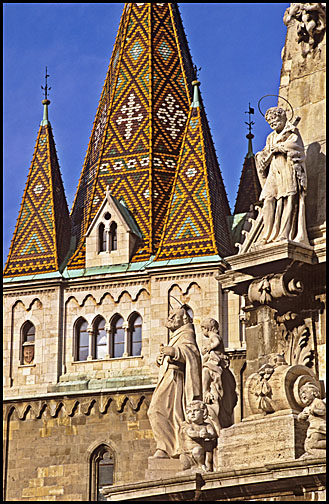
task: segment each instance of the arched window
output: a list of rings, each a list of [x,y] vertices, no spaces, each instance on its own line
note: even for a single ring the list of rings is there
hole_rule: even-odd
[[[80,319],[76,325],[76,343],[77,341],[76,350],[76,360],[81,361],[87,360],[89,352],[89,334],[87,330],[88,324],[84,319]]]
[[[123,355],[124,351],[125,331],[123,327],[124,320],[119,314],[113,318],[111,326],[112,340],[112,357],[120,357]]]
[[[117,249],[117,224],[114,222],[113,221],[110,227],[110,251],[118,250]]]
[[[99,318],[96,322],[94,327],[95,349],[95,358],[98,359],[103,359],[107,354],[107,334],[105,328],[105,321],[103,318]]]
[[[101,252],[106,251],[106,242],[107,234],[105,230],[105,227],[103,223],[102,222],[99,226],[98,231],[98,251]]]
[[[22,327],[22,337],[21,342],[22,340],[21,357],[21,364],[32,364],[34,360],[35,344],[35,328],[33,324],[28,320]]]
[[[128,349],[129,355],[136,356],[141,355],[142,341],[142,317],[137,313],[135,313],[130,316],[129,321],[128,337],[129,337],[128,345]]]
[[[111,485],[113,485],[114,463],[114,458],[112,453],[110,449],[105,445],[101,445],[94,451],[91,457],[91,482],[90,501],[106,501],[106,498],[101,494],[100,490],[104,487]]]

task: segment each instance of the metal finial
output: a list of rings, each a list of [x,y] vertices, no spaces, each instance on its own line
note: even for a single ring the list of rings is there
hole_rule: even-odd
[[[196,67],[198,66],[194,65],[195,79],[196,80],[198,80],[198,74],[202,68],[203,67],[198,68]]]
[[[249,110],[244,113],[250,114],[249,115],[249,122],[245,122],[249,128],[249,134],[251,134],[252,125],[256,124],[252,121],[251,120],[251,115],[254,114],[254,108],[251,107],[249,102]]]
[[[41,86],[41,87],[44,91],[45,100],[49,99],[48,98],[48,91],[52,90],[51,89],[51,87],[48,87],[47,82],[47,80],[50,75],[47,74],[47,66],[46,66],[45,83],[45,87]]]

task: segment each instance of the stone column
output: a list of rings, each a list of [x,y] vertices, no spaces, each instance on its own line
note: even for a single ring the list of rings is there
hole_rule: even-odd
[[[112,354],[111,343],[112,336],[111,325],[106,323],[105,328],[107,336],[107,354],[105,355],[105,359],[107,359],[111,358]]]
[[[129,338],[128,328],[129,326],[127,322],[124,322],[123,324],[123,328],[125,332],[124,341],[124,350],[123,357],[127,357],[129,356],[128,347],[128,336]]]
[[[93,340],[93,335],[94,329],[93,331],[93,326],[88,326],[87,331],[89,335],[89,347],[87,360],[93,360],[92,350]]]

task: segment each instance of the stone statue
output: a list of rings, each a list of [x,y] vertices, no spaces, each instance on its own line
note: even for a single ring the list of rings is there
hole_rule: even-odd
[[[299,393],[301,401],[305,406],[302,412],[298,415],[297,419],[300,421],[305,421],[309,422],[309,425],[304,446],[306,452],[299,458],[316,457],[324,457],[326,453],[326,404],[321,398],[321,393],[316,383],[308,382],[301,387]]]
[[[199,470],[209,472],[213,471],[213,450],[216,444],[217,434],[212,424],[207,419],[208,415],[207,406],[203,401],[195,400],[186,406],[186,420],[182,423],[180,431],[181,441],[181,449],[180,460],[184,470]]]
[[[160,345],[160,353],[157,358],[157,365],[161,368],[157,386],[153,394],[148,414],[157,447],[154,458],[178,458],[180,454],[180,428],[185,420],[186,405],[190,404],[193,400],[202,398],[201,374],[201,356],[197,346],[194,327],[188,314],[184,308],[180,308],[171,312],[165,325],[172,332],[168,346]]]
[[[305,209],[305,200],[307,181],[305,165],[305,155],[303,142],[297,127],[287,119],[285,110],[279,107],[273,107],[268,109],[265,115],[266,120],[274,131],[267,136],[266,144],[263,150],[257,153],[255,157],[257,170],[262,189],[259,200],[264,201],[262,212],[263,222],[263,229],[255,245],[259,245],[284,240],[291,240],[309,245],[306,228]]]
[[[287,26],[292,19],[296,19],[297,23],[297,39],[298,43],[304,43],[308,45],[306,53],[310,51],[316,47],[320,41],[324,32],[326,25],[326,8],[325,3],[291,3],[291,5],[285,12],[283,20]]]
[[[236,382],[229,368],[229,358],[225,354],[223,339],[219,332],[219,323],[214,319],[210,318],[202,321],[201,328],[206,341],[201,350],[202,356],[202,369],[203,401],[207,404],[209,416],[214,424],[218,435],[221,428],[230,426],[232,423],[232,416],[233,410],[237,402],[237,396],[235,390]]]

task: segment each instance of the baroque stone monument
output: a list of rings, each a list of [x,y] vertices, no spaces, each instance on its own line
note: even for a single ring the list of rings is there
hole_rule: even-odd
[[[165,325],[172,332],[169,345],[160,344],[160,351],[156,362],[160,369],[158,384],[153,394],[148,414],[157,447],[149,465],[154,467],[154,460],[160,459],[160,463],[155,463],[157,468],[161,471],[161,459],[179,459],[181,466],[173,464],[173,471],[210,472],[214,470],[213,456],[217,446],[217,439],[221,429],[232,424],[232,413],[237,401],[235,389],[235,380],[229,369],[229,359],[224,350],[223,340],[219,333],[219,323],[213,319],[206,319],[201,326],[206,341],[201,350],[202,359],[197,345],[194,327],[186,310],[182,307],[172,311]]]

